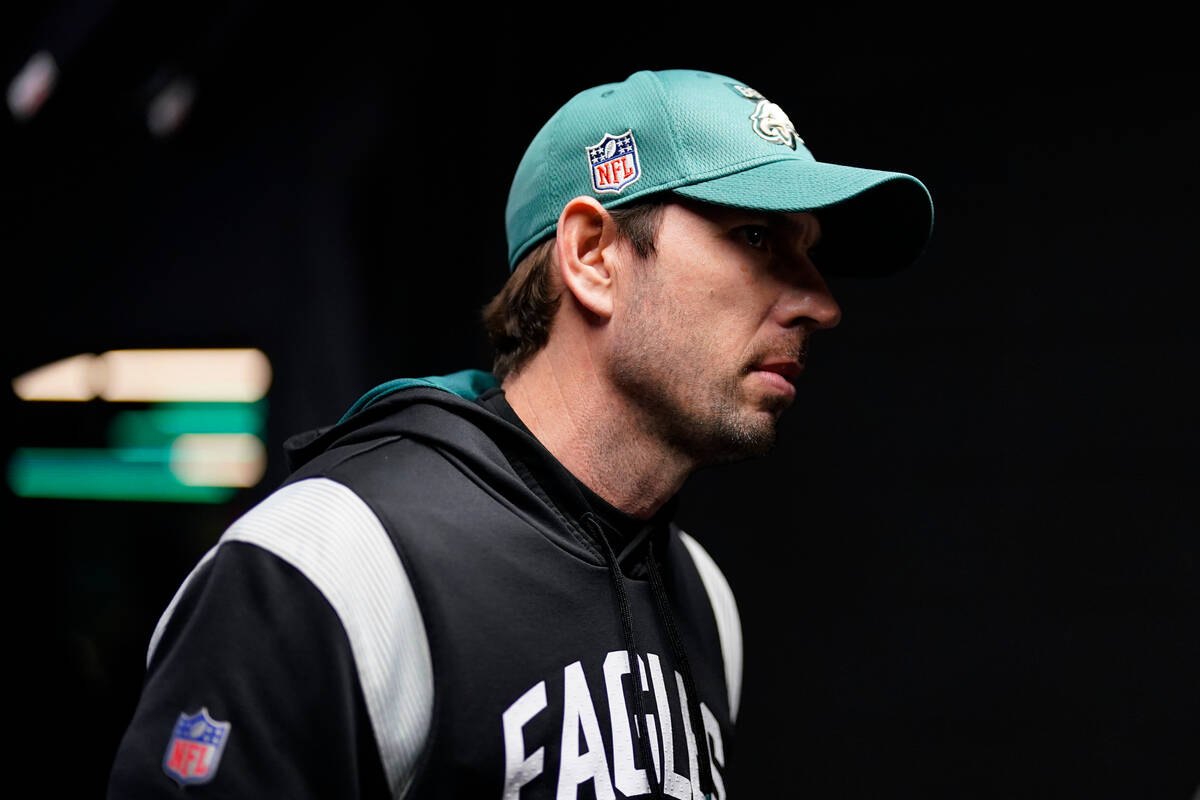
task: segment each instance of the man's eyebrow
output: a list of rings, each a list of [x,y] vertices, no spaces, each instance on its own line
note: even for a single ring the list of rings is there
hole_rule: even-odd
[[[801,222],[794,219],[783,212],[771,211],[763,211],[765,216],[770,225],[790,234],[797,234],[808,243],[808,247],[813,247],[820,242],[822,234],[819,224],[814,225],[809,219]]]

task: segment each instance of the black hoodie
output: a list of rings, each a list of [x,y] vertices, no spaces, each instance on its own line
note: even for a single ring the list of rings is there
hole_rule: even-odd
[[[322,798],[369,796],[512,798],[724,797],[741,676],[740,626],[729,586],[701,547],[669,521],[673,503],[646,523],[623,515],[577,481],[523,426],[487,373],[469,371],[440,378],[393,381],[366,394],[337,425],[289,441],[292,474],[282,487],[233,524],[180,588],[150,641],[146,685],[113,767],[109,797],[188,796]]]

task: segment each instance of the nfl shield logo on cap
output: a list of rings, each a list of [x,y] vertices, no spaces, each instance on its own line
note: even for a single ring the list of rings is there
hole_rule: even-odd
[[[598,193],[618,193],[641,177],[637,147],[630,129],[624,133],[617,136],[606,134],[597,144],[586,147],[591,174],[593,188]]]
[[[167,747],[163,763],[164,771],[180,785],[206,783],[214,777],[231,728],[231,723],[218,721],[210,717],[205,707],[191,715],[181,713]]]

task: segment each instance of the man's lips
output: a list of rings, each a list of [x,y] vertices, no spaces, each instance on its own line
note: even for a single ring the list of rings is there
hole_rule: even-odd
[[[803,370],[803,366],[800,362],[793,360],[778,360],[763,362],[758,364],[753,367],[754,370],[774,373],[780,375],[789,381],[794,381],[799,377]]]
[[[795,396],[796,389],[793,383],[800,375],[803,369],[801,362],[792,360],[771,360],[754,365],[750,372],[772,387],[775,392],[790,399]]]

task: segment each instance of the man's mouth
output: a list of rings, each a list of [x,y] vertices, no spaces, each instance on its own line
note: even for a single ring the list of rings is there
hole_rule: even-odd
[[[801,362],[794,360],[781,358],[768,360],[755,364],[750,370],[750,374],[756,377],[763,384],[767,386],[772,394],[780,396],[790,403],[796,392],[795,381],[804,370]]]
[[[759,371],[770,372],[780,375],[790,382],[794,381],[799,377],[803,370],[803,366],[799,361],[793,360],[773,360],[760,363],[752,368]]]

